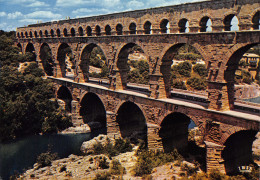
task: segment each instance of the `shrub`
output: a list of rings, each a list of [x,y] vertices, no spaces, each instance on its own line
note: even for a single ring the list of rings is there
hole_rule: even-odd
[[[186,90],[187,88],[184,81],[183,81],[179,79],[174,79],[172,82],[172,86],[175,88],[179,89],[183,89]]]
[[[50,166],[52,162],[53,161],[57,159],[58,159],[58,157],[57,153],[51,153],[50,148],[46,153],[42,153],[38,156],[36,161],[38,164],[38,168],[41,168],[46,166]]]
[[[199,169],[197,166],[193,167],[190,166],[186,164],[182,164],[181,169],[183,171],[185,171],[187,176],[190,176],[196,173]]]
[[[182,75],[186,77],[190,77],[191,73],[191,70],[192,66],[190,62],[184,61],[186,62],[179,63],[177,66],[178,71],[180,75]]]
[[[125,169],[118,160],[112,160],[111,165],[110,163],[110,168],[109,172],[113,175],[121,175],[126,173],[126,170]]]
[[[163,165],[169,162],[171,162],[177,159],[181,159],[182,158],[177,151],[177,150],[172,151],[174,152],[168,153],[164,153],[160,151],[148,151],[145,150],[138,152],[137,157],[138,155],[138,159],[136,164],[134,168],[134,172],[135,176],[142,176],[146,174],[150,174],[151,173],[153,168]]]
[[[121,153],[126,153],[124,152],[132,151],[132,145],[131,145],[129,140],[127,139],[125,139],[125,140],[120,138],[115,140],[115,144],[113,145],[109,140],[108,143],[105,145],[103,145],[99,142],[97,142],[94,146],[94,154],[105,154],[111,157],[115,156]]]
[[[149,80],[149,66],[148,62],[143,60],[137,61],[132,60],[128,62],[128,65],[133,67],[135,69],[130,70],[128,73],[128,79],[127,77],[128,82],[135,83],[144,84],[148,84]]]
[[[217,169],[213,169],[211,170],[210,171],[208,177],[209,180],[222,180],[226,178],[224,174],[222,173]]]
[[[111,175],[109,172],[104,172],[102,173],[97,173],[94,179],[95,180],[110,180],[111,178],[110,179]]]
[[[205,79],[194,77],[192,77],[187,80],[187,84],[194,89],[199,90],[205,90],[207,88],[207,84]]]
[[[98,157],[97,162],[98,162],[98,166],[102,169],[108,169],[109,167],[109,162],[107,162],[107,158],[105,157]]]
[[[196,60],[201,58],[202,57],[198,54],[192,53],[181,53],[175,56],[175,59],[182,60]]]
[[[125,140],[120,138],[118,139],[116,139],[115,142],[114,148],[118,150],[120,153],[124,153],[127,152],[132,151],[132,146],[129,140],[130,139],[125,139]]]
[[[134,175],[137,176],[142,176],[146,174],[150,174],[153,168],[151,159],[150,158],[138,157],[138,160],[134,168]]]
[[[205,66],[206,65],[201,64],[197,64],[193,67],[193,71],[203,77],[206,77],[207,75],[207,70]]]

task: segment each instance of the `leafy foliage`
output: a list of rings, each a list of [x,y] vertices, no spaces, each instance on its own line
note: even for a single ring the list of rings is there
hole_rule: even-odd
[[[188,164],[185,163],[181,165],[181,170],[184,171],[185,171],[186,175],[186,176],[190,176],[196,173],[199,169],[199,167],[197,166],[193,167],[188,165]]]
[[[127,152],[132,151],[132,145],[131,145],[129,140],[128,139],[124,139],[118,138],[120,139],[116,139],[114,144],[113,144],[109,141],[104,146],[99,142],[94,145],[94,154],[105,154],[111,157],[118,155],[118,154]]]
[[[112,163],[111,161],[109,172],[113,175],[122,175],[126,173],[126,170],[125,169],[118,160],[112,160]]]
[[[106,64],[106,59],[104,54],[100,48],[98,47],[94,47],[90,54],[90,66],[93,66],[97,68],[101,68],[101,73],[98,73],[94,72],[90,73],[91,78],[92,77],[101,78],[108,78],[109,73],[109,69]]]
[[[196,60],[201,58],[202,57],[198,54],[192,53],[182,53],[177,55],[174,57],[174,58],[178,60]]]
[[[96,175],[94,179],[95,180],[110,180],[111,178],[111,174],[108,172],[103,172],[101,173],[96,173]]]
[[[203,64],[196,64],[195,66],[194,64],[193,70],[194,72],[198,74],[198,75],[202,77],[206,77],[207,75],[207,70],[205,65]]]
[[[132,60],[128,62],[128,65],[133,68],[129,68],[130,70],[128,74],[128,82],[133,83],[144,84],[148,84],[149,82],[149,65],[147,61],[142,60],[138,61]]]
[[[28,60],[26,59],[30,59],[29,54],[30,53],[28,53],[24,55],[19,54],[19,48],[14,46],[13,45],[13,41],[14,37],[13,35],[9,36],[8,35],[7,33],[3,33],[1,30],[0,41],[0,67],[2,67],[6,65],[9,65],[18,66],[19,62],[24,62]]]
[[[56,100],[52,100],[53,97],[54,99],[53,86],[50,80],[42,79],[43,71],[39,69],[36,63],[32,63],[26,67],[23,73],[17,71],[17,66],[20,60],[23,59],[16,49],[11,46],[11,40],[4,35],[1,35],[9,42],[4,42],[4,44],[0,51],[6,54],[12,54],[12,56],[0,56],[1,57],[0,82],[0,133],[0,141],[11,139],[22,136],[32,134],[56,132],[65,128],[71,125],[70,118],[66,116],[64,112],[60,109]],[[1,42],[4,39],[0,39]]]
[[[207,84],[205,79],[200,78],[196,77],[192,77],[187,80],[187,84],[191,87],[197,90],[205,90],[207,88]]]
[[[186,61],[180,63],[179,64],[172,67],[172,70],[177,72],[181,75],[185,77],[190,77],[191,75],[192,66],[190,62]]]
[[[42,153],[38,156],[36,161],[38,164],[38,168],[47,167],[45,166],[50,166],[52,162],[53,161],[57,159],[58,159],[58,157],[57,153],[51,153],[50,149],[50,147],[46,153]]]
[[[134,172],[135,176],[142,176],[146,174],[150,174],[151,173],[153,168],[166,164],[167,162],[171,162],[175,160],[182,159],[181,155],[178,153],[176,149],[173,152],[169,153],[164,153],[160,151],[151,151],[143,150],[137,153],[138,158],[137,162],[134,168]]]
[[[172,86],[175,88],[179,89],[183,89],[186,90],[187,88],[185,84],[185,82],[180,79],[174,79],[172,82]]]

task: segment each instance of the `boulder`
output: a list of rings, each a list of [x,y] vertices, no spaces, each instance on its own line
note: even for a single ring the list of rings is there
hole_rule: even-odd
[[[85,154],[90,155],[88,154],[93,154],[94,152],[94,145],[98,143],[100,143],[104,146],[110,142],[111,142],[113,145],[115,141],[114,139],[110,139],[107,135],[100,135],[96,137],[91,140],[83,142],[82,146],[81,147],[81,152],[83,152]]]

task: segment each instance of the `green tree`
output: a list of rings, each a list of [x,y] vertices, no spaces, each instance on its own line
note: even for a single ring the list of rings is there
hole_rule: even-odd
[[[173,79],[172,84],[173,87],[178,89],[182,89],[186,90],[187,88],[185,84],[185,82],[184,82],[180,79]]]
[[[43,71],[39,69],[36,63],[32,63],[25,69],[23,73],[17,71],[18,62],[23,62],[24,58],[29,58],[25,55],[21,55],[17,49],[12,46],[12,40],[6,34],[2,34],[0,40],[0,41],[5,43],[3,47],[1,43],[0,55],[1,60],[0,75],[0,125],[0,141],[11,139],[22,136],[32,134],[55,132],[59,131],[71,125],[70,118],[60,109],[56,100],[54,100],[53,85],[51,81],[42,78],[41,76],[44,75]],[[6,56],[1,56],[2,55],[8,55]]]
[[[193,71],[203,77],[206,77],[207,75],[207,70],[205,65],[203,64],[196,64],[195,66],[194,64]]]
[[[176,71],[181,75],[186,77],[190,77],[191,76],[191,72],[192,66],[190,62],[186,61],[180,63],[179,64],[172,67],[172,71]]]
[[[194,89],[199,90],[205,90],[207,88],[207,84],[205,79],[204,78],[192,77],[187,80],[187,84]]]
[[[130,70],[131,69],[128,73],[128,82],[142,84],[148,84],[149,82],[149,65],[147,61],[142,60],[138,61],[132,60],[128,62],[128,66]],[[132,68],[129,67],[131,66]]]

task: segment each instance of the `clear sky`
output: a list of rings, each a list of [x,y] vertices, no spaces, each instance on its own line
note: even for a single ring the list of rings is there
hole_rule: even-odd
[[[46,22],[56,20],[66,19],[66,17],[74,18],[81,17],[106,14],[117,12],[149,8],[163,6],[179,4],[188,2],[192,2],[203,1],[201,0],[0,0],[0,29],[7,31],[16,30],[17,27],[23,27],[24,25],[33,24],[39,22]]]

